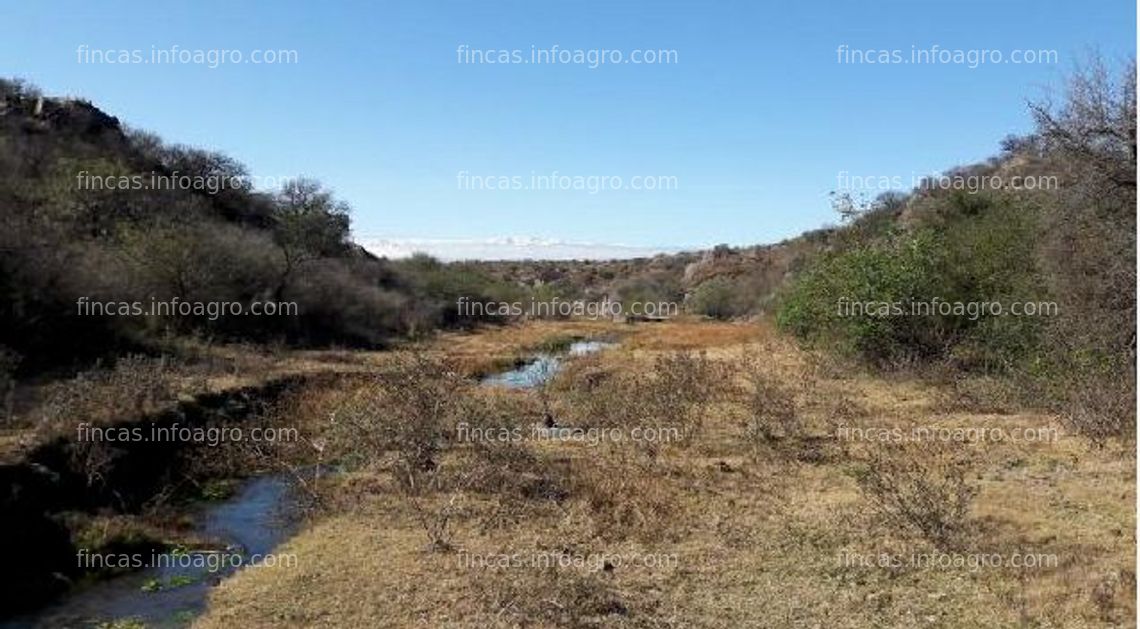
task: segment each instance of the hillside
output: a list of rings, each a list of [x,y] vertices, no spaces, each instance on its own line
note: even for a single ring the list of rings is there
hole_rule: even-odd
[[[254,190],[246,167],[222,154],[164,142],[159,137],[129,128],[87,101],[46,97],[20,81],[0,81],[0,205],[4,222],[0,238],[0,352],[6,369],[28,374],[59,367],[76,367],[126,351],[160,351],[165,339],[184,336],[308,346],[339,345],[376,347],[441,326],[462,324],[452,305],[458,293],[478,298],[490,287],[485,279],[423,261],[389,262],[372,256],[350,241],[350,207],[313,179],[296,179],[273,191]],[[252,316],[254,307],[274,310],[274,315]]]
[[[687,305],[690,311],[720,318],[730,318],[771,312],[771,302],[777,291],[809,259],[827,249],[832,230],[824,229],[775,244],[736,248],[721,246],[711,250],[661,254],[653,257],[615,260],[529,261],[495,261],[479,262],[474,265],[498,280],[516,283],[529,287],[544,287],[548,293],[574,299],[596,300],[605,297],[623,302],[638,301],[667,301]]]

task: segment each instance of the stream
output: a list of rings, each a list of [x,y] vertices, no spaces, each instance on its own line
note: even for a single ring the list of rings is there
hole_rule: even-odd
[[[290,477],[283,474],[268,474],[247,479],[232,497],[205,507],[197,519],[196,534],[226,546],[222,552],[196,551],[139,557],[142,561],[160,564],[81,586],[54,604],[39,611],[0,624],[4,628],[73,627],[93,627],[116,621],[136,621],[147,627],[184,627],[205,610],[210,589],[240,568],[223,559],[239,555],[244,560],[271,553],[295,531],[297,522],[288,515],[292,504]],[[572,342],[566,352],[541,354],[517,368],[483,378],[481,385],[515,388],[533,388],[547,381],[560,369],[563,356],[580,356],[612,347],[613,343],[594,340]]]
[[[227,546],[225,553],[197,551],[179,554],[154,555],[153,562],[158,565],[80,587],[57,603],[34,614],[5,623],[3,627],[86,627],[116,620],[130,619],[142,622],[147,627],[183,627],[205,610],[209,589],[238,569],[229,558],[238,555],[247,562],[252,556],[270,553],[293,532],[295,523],[287,516],[291,490],[290,477],[275,474],[255,477],[245,482],[230,499],[206,507],[199,518],[196,533]],[[152,558],[141,554],[140,561],[150,562]]]
[[[485,377],[481,383],[488,386],[501,386],[509,388],[533,388],[543,383],[553,377],[560,367],[561,361],[561,354],[540,354],[534,359],[514,369]],[[594,340],[574,341],[564,353],[569,356],[578,356],[597,352],[615,345],[614,343]]]

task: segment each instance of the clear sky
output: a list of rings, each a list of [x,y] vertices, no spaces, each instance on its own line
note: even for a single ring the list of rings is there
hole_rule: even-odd
[[[1031,128],[1024,103],[1061,77],[1079,55],[1094,48],[1110,59],[1131,58],[1136,46],[1136,5],[1134,0],[897,2],[799,0],[795,2],[622,1],[304,2],[285,1],[105,2],[3,2],[0,9],[0,74],[28,79],[50,94],[81,95],[131,125],[161,134],[166,140],[224,151],[264,178],[306,174],[327,183],[354,207],[355,232],[360,238],[481,240],[510,236],[641,246],[689,247],[773,242],[833,221],[827,193],[840,187],[839,174],[905,179],[995,154],[1002,136]],[[296,64],[117,64],[81,62],[83,45],[89,50],[216,49],[296,51]],[[841,45],[849,50],[884,49],[998,50],[1006,60],[1017,50],[1056,50],[1056,63],[868,64],[842,62]],[[563,50],[673,51],[672,63],[598,65],[563,63],[463,64],[464,51],[551,49]],[[551,174],[621,178],[624,190],[473,190],[484,177],[520,177]],[[668,189],[653,191],[629,189],[634,177],[649,177]]]

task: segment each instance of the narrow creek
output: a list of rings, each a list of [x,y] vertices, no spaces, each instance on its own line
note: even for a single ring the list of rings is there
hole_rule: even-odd
[[[236,555],[247,563],[251,558],[270,554],[296,531],[291,479],[285,474],[266,474],[246,480],[231,498],[204,507],[198,517],[195,533],[225,548],[220,552],[196,551],[141,558],[157,565],[82,586],[45,609],[0,624],[3,628],[75,627],[95,627],[116,621],[136,621],[149,628],[185,627],[205,610],[210,589],[239,569],[231,558]],[[561,367],[564,357],[585,355],[613,347],[614,343],[595,340],[583,340],[572,343],[565,352],[539,354],[533,359],[513,369],[485,377],[480,383],[485,386],[503,386],[511,388],[533,388],[551,378]]]
[[[82,587],[55,604],[37,613],[6,623],[5,627],[88,627],[111,621],[129,619],[136,620],[148,627],[172,627],[185,626],[204,610],[209,590],[223,578],[236,571],[241,563],[270,553],[295,530],[296,521],[291,516],[291,479],[281,473],[255,477],[246,481],[230,499],[205,507],[198,519],[197,534],[224,546],[225,550],[217,553],[199,551],[140,558],[157,565]]]
[[[489,386],[501,386],[511,388],[533,388],[542,384],[556,374],[561,365],[562,354],[546,353],[538,356],[534,359],[514,369],[487,376],[482,380],[482,384]],[[582,340],[571,343],[568,349],[564,354],[570,356],[578,356],[597,352],[614,346],[614,343],[595,340]]]

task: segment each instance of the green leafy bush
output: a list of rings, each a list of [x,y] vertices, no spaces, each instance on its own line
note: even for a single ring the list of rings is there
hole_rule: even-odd
[[[717,276],[705,281],[699,285],[690,297],[688,304],[689,311],[711,317],[715,319],[726,320],[745,314],[748,310],[739,285],[733,279],[721,276]]]
[[[906,229],[895,229],[881,238],[859,242],[819,260],[798,278],[784,296],[776,321],[798,337],[819,344],[827,344],[880,365],[900,365],[916,361],[950,359],[963,367],[1002,371],[1027,355],[1037,346],[1043,318],[994,314],[995,303],[1008,312],[1015,302],[1048,302],[1049,295],[1040,278],[1034,248],[1038,236],[1035,207],[999,195],[971,197],[964,203],[960,194],[922,201],[928,220]]]

